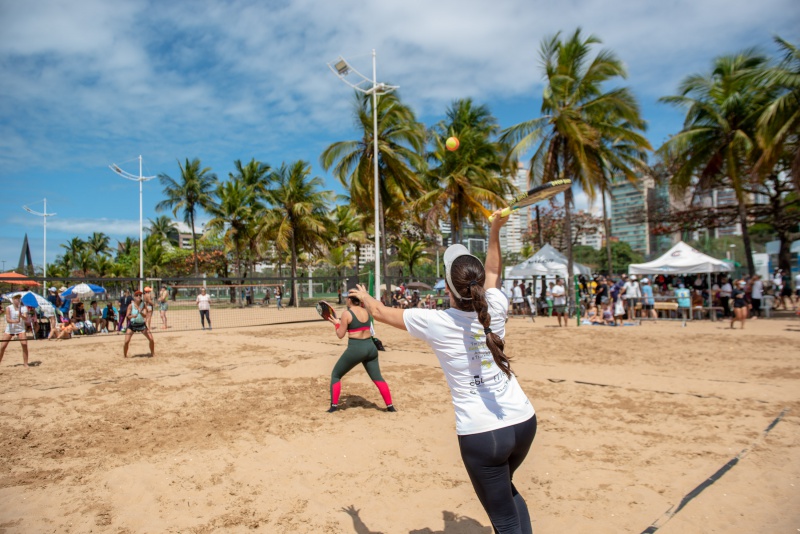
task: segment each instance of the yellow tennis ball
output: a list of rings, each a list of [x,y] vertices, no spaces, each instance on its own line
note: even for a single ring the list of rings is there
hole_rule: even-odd
[[[451,151],[455,151],[459,148],[460,144],[459,140],[455,137],[449,137],[446,141],[446,146],[447,150]]]

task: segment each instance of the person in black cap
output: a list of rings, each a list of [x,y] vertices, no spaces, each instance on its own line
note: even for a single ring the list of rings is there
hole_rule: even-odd
[[[422,308],[397,309],[387,307],[371,296],[362,284],[351,290],[349,295],[358,297],[376,320],[407,331],[414,337],[426,341],[433,349],[445,374],[455,410],[456,428],[461,456],[475,491],[497,532],[532,533],[532,527],[527,505],[512,482],[513,474],[526,457],[534,439],[537,426],[535,411],[519,384],[504,349],[505,326],[508,315],[509,300],[500,289],[502,268],[499,232],[507,220],[497,211],[491,224],[488,249],[484,265],[461,244],[451,245],[444,254],[447,293],[452,306],[446,310],[430,310]]]

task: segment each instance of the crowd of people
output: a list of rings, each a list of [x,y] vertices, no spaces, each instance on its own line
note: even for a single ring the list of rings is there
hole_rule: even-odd
[[[781,270],[776,270],[772,276],[763,278],[759,275],[737,278],[724,274],[666,275],[660,274],[653,277],[622,274],[617,276],[596,275],[592,277],[579,276],[577,290],[583,320],[590,324],[621,325],[626,321],[659,318],[657,302],[672,302],[679,317],[688,318],[710,317],[742,322],[747,319],[757,319],[774,310],[786,310],[797,311],[800,306],[800,273],[793,278]],[[544,315],[557,317],[560,326],[568,327],[568,318],[574,315],[577,305],[568,303],[566,296],[566,281],[560,277],[546,282],[537,292],[533,281],[514,280],[503,289],[511,304],[510,315]],[[383,299],[394,308],[444,309],[449,301],[440,294],[420,296],[419,290],[409,288],[402,284]]]

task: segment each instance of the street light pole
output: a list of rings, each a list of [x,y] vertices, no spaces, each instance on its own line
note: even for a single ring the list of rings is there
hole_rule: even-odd
[[[142,155],[138,156],[139,166],[139,173],[138,177],[123,170],[115,164],[110,165],[109,168],[122,177],[139,183],[139,217],[140,221],[139,230],[139,290],[143,291],[143,282],[144,278],[143,273],[143,211],[142,207],[143,191],[142,183],[153,179],[157,176],[152,176],[144,177],[142,174]]]
[[[372,49],[373,76],[371,80],[357,71],[341,56],[335,61],[328,63],[329,68],[343,81],[358,91],[373,97],[373,138],[374,198],[375,254],[375,279],[374,298],[381,300],[380,288],[381,280],[380,270],[381,264],[380,255],[381,251],[380,220],[379,205],[380,199],[380,190],[378,160],[379,153],[378,142],[378,126],[377,95],[378,91],[387,94],[400,87],[377,82],[376,59],[376,50]],[[361,78],[356,83],[351,83],[345,77],[352,73]]]
[[[46,225],[47,217],[53,216],[57,213],[47,213],[47,207],[46,198],[43,199],[44,205],[44,212],[37,212],[31,209],[27,205],[22,208],[32,214],[43,217],[44,236],[43,255],[43,296],[47,296],[47,284],[46,280],[47,276],[46,248],[47,244],[46,235]]]

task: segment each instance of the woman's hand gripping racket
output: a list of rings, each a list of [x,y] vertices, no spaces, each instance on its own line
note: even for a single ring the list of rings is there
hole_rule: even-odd
[[[319,301],[316,305],[316,309],[318,313],[324,320],[329,321],[332,319],[337,319],[336,314],[332,306],[323,300],[324,301]]]
[[[507,217],[514,211],[526,206],[543,201],[569,189],[572,185],[572,181],[568,179],[561,179],[545,183],[529,190],[525,193],[514,198],[508,207],[501,211],[500,217]],[[495,217],[490,215],[489,220],[492,221]]]

